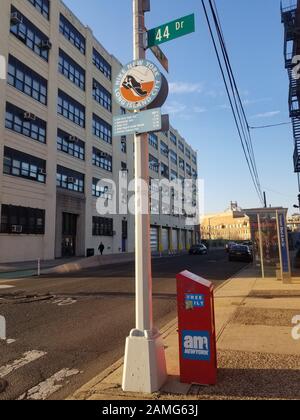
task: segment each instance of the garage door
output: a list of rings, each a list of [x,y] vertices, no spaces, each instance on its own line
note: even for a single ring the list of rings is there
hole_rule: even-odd
[[[188,238],[188,245],[190,248],[193,244],[193,242],[192,238],[193,232],[189,231],[187,232]]]
[[[167,228],[163,228],[162,231],[162,248],[164,251],[168,251],[169,249],[169,229]]]
[[[174,251],[177,251],[178,249],[178,231],[177,229],[173,229],[172,234],[172,246]]]
[[[153,252],[157,252],[159,249],[159,232],[157,227],[151,227],[150,233],[151,249]]]

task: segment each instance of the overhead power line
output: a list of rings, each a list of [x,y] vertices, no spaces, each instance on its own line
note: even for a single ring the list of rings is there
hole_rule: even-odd
[[[256,126],[251,126],[249,127],[251,130],[264,129],[275,127],[289,125],[293,124],[290,122],[282,122],[284,123],[270,124],[272,125]]]
[[[250,128],[235,78],[226,46],[223,31],[221,25],[219,16],[216,5],[214,0],[208,0],[210,9],[211,17],[210,17],[204,0],[202,0],[203,8],[212,40],[219,65],[232,111],[237,130],[245,157],[255,189],[262,204],[264,203],[264,200],[258,173],[251,135]],[[213,32],[211,20],[212,20],[216,31]],[[216,33],[219,43],[218,47],[215,34]]]

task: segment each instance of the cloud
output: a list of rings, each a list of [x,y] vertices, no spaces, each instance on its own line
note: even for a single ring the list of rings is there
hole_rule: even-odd
[[[183,94],[196,93],[200,93],[204,90],[202,84],[198,83],[197,83],[175,82],[173,83],[169,83],[170,94]]]
[[[186,112],[187,107],[185,104],[175,101],[171,101],[173,102],[169,102],[166,106],[165,104],[164,111],[167,113],[171,115],[176,115],[184,112],[185,110]]]
[[[252,118],[273,118],[273,117],[278,115],[282,112],[280,111],[270,111],[268,112],[257,114],[251,117]]]
[[[195,113],[202,114],[200,113],[205,113],[207,110],[205,108],[197,106],[193,107],[193,112]]]

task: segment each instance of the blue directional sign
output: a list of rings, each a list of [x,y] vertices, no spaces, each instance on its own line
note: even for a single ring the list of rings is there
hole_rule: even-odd
[[[115,137],[133,134],[140,134],[148,132],[153,132],[160,131],[162,127],[162,121],[161,108],[150,110],[118,116],[113,118],[113,136]]]

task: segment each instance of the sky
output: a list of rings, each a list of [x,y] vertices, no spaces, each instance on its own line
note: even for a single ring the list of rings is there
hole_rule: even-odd
[[[196,14],[196,33],[163,44],[162,48],[169,59],[170,71],[167,76],[170,86],[170,94],[163,110],[170,114],[171,123],[198,152],[199,168],[199,177],[205,180],[205,213],[213,213],[222,211],[229,207],[230,201],[237,201],[242,208],[258,207],[260,203],[252,182],[236,129],[203,12],[200,0],[151,0],[151,12],[146,14],[146,25],[149,29],[191,13]],[[288,113],[288,76],[284,67],[283,48],[283,29],[280,12],[280,0],[216,0],[221,22],[228,51],[249,122],[250,126],[261,126],[290,121]],[[279,127],[253,131],[253,142],[262,189],[266,191],[268,205],[288,207],[293,214],[293,205],[297,203],[298,185],[296,175],[293,171],[293,141],[291,124]],[[132,0],[64,0],[65,4],[73,11],[82,22],[93,30],[95,36],[107,50],[118,58],[124,64],[132,60]],[[147,58],[156,61],[149,51]]]

